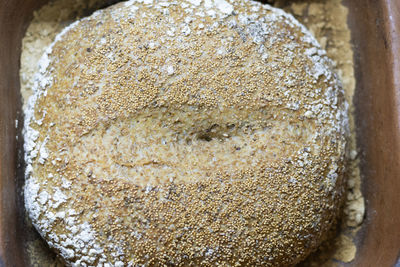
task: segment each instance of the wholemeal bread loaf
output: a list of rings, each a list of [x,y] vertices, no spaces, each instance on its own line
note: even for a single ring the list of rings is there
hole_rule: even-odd
[[[286,266],[298,263],[320,244],[337,216],[344,188],[344,164],[345,138],[347,124],[346,105],[340,83],[332,69],[331,62],[310,33],[291,16],[280,10],[252,1],[199,0],[171,1],[142,0],[121,3],[100,11],[69,26],[58,36],[41,60],[36,78],[35,92],[28,104],[24,129],[26,169],[25,203],[32,222],[49,245],[57,251],[69,266]]]

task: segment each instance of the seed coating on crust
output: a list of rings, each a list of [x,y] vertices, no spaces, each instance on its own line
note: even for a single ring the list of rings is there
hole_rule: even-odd
[[[292,17],[280,10],[252,1],[198,0],[159,1],[145,0],[121,3],[100,11],[67,27],[56,39],[41,60],[33,95],[26,110],[25,133],[25,157],[27,164],[25,194],[26,207],[35,226],[51,247],[57,250],[68,264],[76,266],[216,266],[285,266],[299,262],[318,246],[335,219],[344,190],[343,163],[347,122],[346,107],[340,82],[332,70],[330,61],[310,33]]]

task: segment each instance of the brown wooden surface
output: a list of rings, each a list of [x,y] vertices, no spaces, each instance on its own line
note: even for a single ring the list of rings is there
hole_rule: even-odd
[[[364,191],[367,202],[367,217],[359,236],[357,258],[350,266],[394,266],[400,251],[400,31],[400,0],[344,0],[350,10],[349,23],[355,50],[357,88],[355,97],[357,132],[362,161],[361,168],[364,179]],[[21,148],[21,142],[17,142],[15,137],[21,129],[21,120],[18,70],[21,47],[21,40],[32,13],[44,0],[0,0],[0,266],[26,266],[26,258],[24,244],[26,237],[20,191],[23,175],[21,166],[23,157],[18,152]],[[15,129],[15,119],[20,119],[19,130]]]
[[[363,177],[363,189],[367,202],[367,216],[360,237],[357,255],[354,266],[393,266],[398,258],[400,249],[400,130],[399,126],[400,118],[400,42],[399,38],[400,22],[400,0],[386,0],[382,1],[372,0],[349,0],[348,5],[350,9],[349,23],[352,31],[352,37],[355,47],[355,71],[357,84],[354,102],[356,109],[356,119],[358,146],[361,150],[361,169]]]
[[[21,142],[17,142],[16,137],[18,131],[15,127],[15,120],[21,118],[20,106],[21,106],[19,87],[19,61],[21,49],[21,40],[32,13],[33,9],[37,8],[41,1],[33,0],[0,0],[0,267],[7,266],[13,267],[26,266],[26,258],[23,241],[24,237],[22,205],[22,198],[18,196],[20,192],[17,185],[21,186],[21,168],[22,160],[21,155],[18,155],[18,148],[21,148]],[[18,129],[21,130],[21,122]]]

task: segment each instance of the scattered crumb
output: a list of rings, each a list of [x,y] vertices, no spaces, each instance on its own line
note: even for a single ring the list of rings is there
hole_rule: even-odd
[[[338,249],[333,256],[334,259],[344,262],[350,262],[354,259],[356,252],[356,247],[351,239],[347,236],[343,234],[341,234],[336,240]]]

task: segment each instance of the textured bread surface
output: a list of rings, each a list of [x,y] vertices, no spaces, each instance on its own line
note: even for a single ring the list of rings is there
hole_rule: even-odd
[[[343,168],[347,122],[346,107],[340,82],[332,69],[331,62],[310,33],[292,17],[280,10],[252,1],[197,0],[161,1],[144,0],[124,2],[100,11],[67,27],[47,50],[40,62],[33,95],[28,104],[24,129],[26,169],[25,202],[32,222],[51,247],[58,251],[67,264],[75,266],[283,266],[297,264],[318,246],[335,220],[344,189]]]

